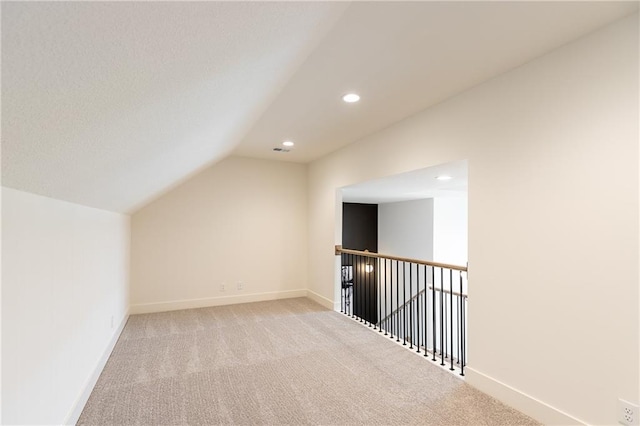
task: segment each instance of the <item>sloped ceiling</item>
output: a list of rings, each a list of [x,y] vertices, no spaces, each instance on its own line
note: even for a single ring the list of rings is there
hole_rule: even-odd
[[[232,153],[246,156],[308,162],[523,63],[637,10],[636,2],[451,2],[400,3],[272,2],[49,2],[2,2],[2,185],[110,211],[130,212],[202,169]],[[345,105],[339,97],[347,91],[358,91],[363,98],[359,104]],[[293,139],[297,145],[290,153],[278,154],[271,150],[285,139]]]
[[[228,154],[265,110],[303,61],[332,26],[347,5],[338,3],[288,2],[284,3],[130,2],[2,2],[2,185],[30,192],[112,211],[129,212],[182,179]]]
[[[313,160],[518,66],[637,10],[637,3],[593,2],[496,2],[425,2],[403,3],[388,2],[354,3],[296,73],[237,148],[236,154],[305,162]],[[295,150],[278,156],[271,148],[287,138],[296,142]],[[356,104],[344,104],[340,96],[351,91],[361,94],[361,101]]]

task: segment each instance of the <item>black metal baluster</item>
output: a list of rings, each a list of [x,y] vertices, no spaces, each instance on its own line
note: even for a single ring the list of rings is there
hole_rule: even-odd
[[[402,274],[403,283],[402,287],[403,291],[401,301],[399,298],[398,317],[399,331],[401,340],[406,338],[406,334],[404,314],[404,305],[406,302],[406,293],[404,289],[405,282],[404,281],[404,262],[403,264],[401,276]],[[397,269],[400,271],[400,266],[399,268],[400,262]]]
[[[351,267],[352,281],[350,303],[350,315],[352,318],[354,317],[356,292],[355,287],[356,282],[355,275],[355,255],[351,253]]]
[[[464,370],[466,358],[465,349],[466,351],[466,333],[465,316],[465,312],[466,308],[467,298],[461,295],[462,302],[461,319],[462,317],[461,324],[462,335],[461,342],[462,346],[461,353],[461,375],[464,376]],[[462,288],[462,276],[461,278],[461,290]],[[462,289],[461,292],[462,295]]]
[[[399,336],[400,332],[400,319],[399,314],[400,316],[399,293],[399,281],[400,277],[399,272],[399,261],[396,260],[396,315],[395,313],[396,319],[396,341],[399,342],[400,340]]]
[[[411,263],[409,263],[409,301],[410,301],[408,306],[409,312],[408,311],[410,333],[409,337],[410,341],[410,349],[413,349],[414,332],[413,327],[413,288],[412,284],[413,280],[412,279],[413,275],[412,270]]]
[[[417,285],[416,294],[416,323],[417,353],[420,353],[420,342],[421,338],[420,329],[420,316],[421,308],[420,310],[419,283],[419,266],[420,265],[416,264],[416,287]]]
[[[397,337],[398,335],[397,342],[400,339],[402,330],[401,329],[402,325],[401,318],[402,311],[401,313],[400,292],[400,262],[396,260],[396,273],[398,282],[397,283],[397,298],[396,302],[397,306],[396,318],[397,328]]]
[[[376,319],[376,324],[378,327],[378,332],[382,332],[382,326],[381,322],[382,318],[382,305],[381,282],[381,267],[379,259],[375,259],[375,269],[376,273],[375,278],[376,286],[377,290],[375,299],[377,303],[378,307],[378,315]]]
[[[345,314],[350,316],[350,310],[352,307],[353,285],[353,278],[349,284],[349,275],[348,277],[349,268],[353,269],[353,254],[346,254],[345,257],[347,263],[346,278],[347,280],[345,292]]]
[[[436,361],[436,346],[437,348],[436,339],[437,341],[436,332],[436,304],[435,281],[435,267],[432,266],[432,331],[433,337],[432,335],[433,345],[432,351],[433,357],[432,361]]]
[[[375,317],[377,309],[376,303],[376,299],[375,295],[376,289],[375,263],[373,258],[369,258],[368,261],[369,261],[368,268],[371,271],[368,273],[369,279],[369,305],[369,327],[373,326],[375,331]]]
[[[358,299],[359,293],[357,289],[357,279],[356,275],[358,258],[357,255],[353,255],[352,264],[353,268],[352,270],[353,278],[352,297],[351,310],[352,314],[352,318],[356,318]]]
[[[389,271],[390,285],[389,283],[390,289],[390,300],[389,311],[390,309],[389,318],[390,328],[389,332],[390,338],[394,339],[393,338],[394,334],[394,311],[393,294],[394,290],[393,267],[393,260],[389,260]]]
[[[354,254],[351,254],[351,263],[350,261],[351,267],[351,286],[349,298],[349,309],[351,317],[355,316],[354,315],[355,293],[355,258]]]
[[[368,272],[372,267],[371,262],[371,258],[367,256],[367,263],[365,266],[365,274],[367,277],[367,318],[369,321],[369,327],[371,327],[371,321],[373,318],[373,299],[372,295],[373,291],[371,280],[372,276],[371,277],[372,272]]]
[[[450,269],[450,360],[451,364],[450,369],[452,371],[454,370],[453,365],[453,332],[454,328],[453,319],[453,306],[454,308],[453,301],[453,271],[454,270]]]
[[[342,252],[340,256],[341,260],[341,309],[340,313],[344,313],[346,305],[345,304],[345,289],[346,285],[345,278],[345,254],[343,253]]]
[[[372,270],[370,274],[371,276],[371,290],[372,316],[370,317],[374,330],[378,329],[377,328],[377,312],[379,308],[378,298],[378,294],[379,294],[377,289],[378,285],[377,278],[377,263],[375,258],[370,259],[371,263]]]
[[[363,257],[364,263],[363,275],[364,279],[363,303],[363,309],[364,307],[363,313],[364,323],[366,326],[369,316],[369,287],[368,285],[369,273],[367,273],[367,270],[369,259],[367,256]]]
[[[367,300],[366,298],[367,308],[366,308],[368,323],[368,327],[371,327],[372,317],[373,319],[372,311],[373,305],[372,307],[373,302],[372,293],[372,271],[369,270],[372,268],[371,262],[371,258],[367,257],[365,268],[365,272],[367,284]]]
[[[358,310],[357,318],[359,318],[359,322],[363,323],[363,289],[362,287],[363,283],[361,270],[362,268],[362,256],[358,255],[358,266],[357,270],[358,284],[358,307],[357,312]]]
[[[444,298],[443,294],[444,286],[444,278],[443,268],[439,268],[441,269],[441,276],[440,299],[440,348],[441,364],[439,365],[445,366],[444,359],[444,302]]]
[[[367,292],[366,281],[366,275],[365,271],[366,265],[366,257],[362,256],[361,260],[361,264],[359,270],[359,274],[362,278],[361,297],[361,301],[360,316],[361,320],[366,326],[366,322],[367,312],[366,313],[367,306],[367,297],[366,290]]]
[[[346,314],[348,305],[347,306],[348,286],[348,255],[343,253],[341,255],[341,293],[342,299],[341,308],[343,309],[340,311]]]
[[[389,285],[390,297],[389,309],[390,313],[388,315],[389,328],[389,332],[390,338],[393,338],[394,332],[393,311],[394,313],[393,304],[393,290],[394,286],[393,275],[393,261],[389,259],[389,275],[390,281]]]
[[[360,258],[360,264],[358,268],[358,273],[360,284],[360,296],[359,317],[361,322],[366,324],[366,274],[364,273],[366,262],[366,257],[362,256]]]
[[[444,340],[443,348],[444,354],[444,360],[448,359],[448,333],[447,329],[448,323],[448,318],[447,314],[448,310],[447,301],[445,290],[444,281],[441,281],[441,290],[444,304],[443,305],[443,310]]]
[[[403,314],[403,345],[407,346],[406,345],[407,339],[407,309],[406,309],[408,301],[407,300],[406,269],[406,262],[402,262],[403,266],[402,270],[403,274]]]
[[[428,352],[427,348],[428,344],[428,325],[427,321],[428,317],[428,302],[427,298],[428,294],[428,280],[427,278],[428,274],[428,270],[427,265],[424,265],[424,300],[423,304],[424,308],[424,340],[423,338],[424,346],[424,357],[428,357]]]
[[[350,291],[352,291],[352,281],[350,284],[348,275],[349,269],[353,267],[350,266],[349,257],[353,255],[346,254],[344,257],[346,265],[345,272],[344,270],[345,275],[344,292],[344,313],[349,316],[350,300]]]
[[[462,326],[461,321],[462,296],[462,271],[458,271],[460,280],[460,291],[458,297],[458,313],[457,317],[458,323],[458,343],[457,341],[458,351],[457,364],[460,365],[461,339],[461,330]]]
[[[388,305],[387,280],[387,259],[384,259],[384,264],[383,262],[384,268],[384,301],[385,299],[384,308],[384,315],[386,319],[388,315],[387,307]],[[388,335],[388,324],[385,324],[385,328],[384,333],[385,336]]]
[[[358,313],[358,303],[359,293],[358,288],[357,269],[358,259],[359,261],[358,255],[354,255],[353,262],[353,268],[352,272],[354,281],[353,283],[352,302],[352,317],[357,319],[356,311]]]
[[[363,279],[362,298],[363,307],[362,314],[363,322],[366,326],[368,317],[368,275],[366,271],[368,259],[366,256],[363,256],[363,265],[362,273]]]
[[[404,302],[404,309],[403,309],[405,316],[405,343],[409,343],[412,338],[412,331],[410,322],[411,308],[411,292],[412,294],[410,275],[409,277],[408,286],[409,284],[408,293],[409,298],[407,298],[407,266],[409,266],[409,275],[411,274],[410,265],[407,265],[407,262],[404,262],[403,265],[404,283],[405,287]]]
[[[357,317],[359,318],[360,322],[364,323],[366,315],[365,307],[366,299],[366,278],[364,273],[363,273],[365,265],[365,257],[359,255],[358,258],[359,261],[357,273],[358,278],[359,290],[358,314]]]
[[[369,327],[375,327],[375,316],[377,308],[376,305],[376,300],[375,296],[376,286],[375,264],[372,258],[368,258],[368,268],[371,272],[368,272],[369,286]]]

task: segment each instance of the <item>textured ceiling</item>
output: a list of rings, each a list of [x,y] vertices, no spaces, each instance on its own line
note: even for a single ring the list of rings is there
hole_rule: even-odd
[[[9,187],[112,211],[128,212],[205,166],[225,156],[245,134],[344,10],[346,4],[333,3],[131,2],[14,2],[2,2],[2,184]]]
[[[2,185],[106,210],[130,212],[202,169],[232,152],[239,155],[308,162],[494,76],[637,10],[637,3],[587,2],[354,3],[318,2],[2,2]],[[277,155],[271,149],[287,137],[298,143],[290,153]],[[359,91],[363,101],[350,106],[340,102],[340,95],[350,90]]]

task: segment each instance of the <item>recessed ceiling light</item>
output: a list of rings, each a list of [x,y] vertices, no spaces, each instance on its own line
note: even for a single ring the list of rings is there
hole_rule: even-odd
[[[451,176],[445,175],[441,175],[436,177],[437,180],[444,181],[451,180],[452,178]]]
[[[282,142],[282,145],[287,147],[291,147],[295,145],[294,142],[290,141],[286,141]]]
[[[354,93],[348,93],[350,94],[345,94],[342,98],[344,102],[351,103],[357,102],[360,100],[360,96]]]

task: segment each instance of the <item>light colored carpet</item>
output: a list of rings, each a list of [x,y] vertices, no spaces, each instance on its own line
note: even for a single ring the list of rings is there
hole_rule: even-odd
[[[77,424],[98,425],[215,425],[219,424],[272,425],[534,425],[534,421],[471,387],[437,366],[339,313],[328,310],[306,298],[293,299],[131,316]]]

